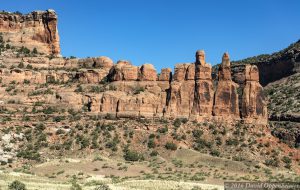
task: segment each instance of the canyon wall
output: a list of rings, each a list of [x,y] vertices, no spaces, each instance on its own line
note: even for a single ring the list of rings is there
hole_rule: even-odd
[[[52,10],[45,11],[35,11],[28,14],[24,15],[17,13],[0,12],[0,32],[2,35],[4,41],[12,46],[20,47],[24,46],[32,51],[35,47],[39,53],[58,55],[60,54],[60,50],[59,37],[57,27],[57,14]]]
[[[170,68],[164,68],[159,75],[152,64],[144,64],[140,66],[134,66],[129,61],[121,60],[114,64],[110,58],[104,56],[84,59],[64,58],[57,56],[48,56],[49,54],[59,55],[60,51],[57,27],[57,15],[53,10],[36,11],[26,15],[21,15],[17,13],[0,12],[0,30],[2,38],[0,53],[0,77],[2,85],[25,84],[30,84],[32,88],[36,87],[42,84],[52,85],[57,89],[54,96],[46,100],[49,104],[63,106],[74,109],[82,109],[90,113],[105,117],[136,118],[186,118],[199,121],[209,121],[214,120],[228,122],[240,120],[251,123],[262,123],[266,124],[267,120],[266,100],[263,93],[263,89],[260,85],[258,67],[247,65],[232,76],[229,54],[225,53],[222,58],[222,63],[217,70],[216,78],[212,78],[212,68],[210,64],[206,63],[204,50],[196,51],[194,63],[176,64],[173,75]],[[29,105],[34,105],[36,100],[44,100],[45,96],[29,92],[27,97],[21,96],[21,100]],[[23,46],[32,50],[36,48],[40,54],[30,54],[19,50]],[[240,78],[238,84],[231,78]],[[3,94],[10,96],[10,90]],[[237,94],[239,89],[243,90],[241,94]],[[57,87],[54,85],[62,85]]]

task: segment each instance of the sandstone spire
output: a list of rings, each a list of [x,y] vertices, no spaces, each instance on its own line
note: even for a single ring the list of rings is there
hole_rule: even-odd
[[[202,117],[209,117],[212,115],[213,99],[214,92],[213,88],[212,81],[211,73],[212,69],[211,65],[207,64],[205,61],[205,54],[203,50],[200,50],[196,52],[195,73],[195,88],[194,95],[193,108],[192,113],[195,115]]]
[[[254,120],[258,120],[258,122],[265,123],[267,122],[267,110],[266,99],[263,92],[263,89],[259,82],[259,72],[257,66],[253,65],[246,65],[245,72],[245,86],[243,91],[242,102],[242,107],[241,114],[243,119],[247,122],[251,122]]]
[[[214,105],[213,114],[216,116],[226,116],[226,118],[231,119],[235,118],[238,119],[239,117],[239,113],[238,98],[237,89],[238,85],[231,80],[231,75],[230,60],[229,55],[228,53],[224,53],[222,59],[222,63],[219,67],[218,74],[218,82],[215,94],[214,101]]]

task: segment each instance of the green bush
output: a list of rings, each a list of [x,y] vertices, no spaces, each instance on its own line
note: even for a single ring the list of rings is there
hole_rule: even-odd
[[[226,142],[227,145],[232,146],[232,145],[237,146],[239,143],[238,139],[227,139]]]
[[[30,80],[24,79],[23,83],[26,84],[30,84]]]
[[[140,94],[140,93],[145,91],[146,90],[142,87],[136,87],[133,92],[135,94]]]
[[[17,153],[17,157],[20,157],[25,159],[32,160],[40,161],[40,155],[37,151],[36,153],[36,150],[32,150],[24,149],[26,150],[21,150],[21,151]]]
[[[204,139],[199,138],[195,141],[194,148],[194,149],[200,151],[200,150],[205,148],[208,147],[206,148],[211,148],[212,144],[212,143],[207,141]]]
[[[81,85],[78,85],[74,92],[83,92],[83,89]]]
[[[265,165],[269,166],[278,167],[279,165],[279,161],[277,157],[276,157],[269,159],[265,160]]]
[[[20,68],[24,68],[25,66],[23,62],[22,62],[20,63],[19,63],[17,67]]]
[[[26,55],[30,54],[30,50],[27,48],[23,46],[19,49],[19,51],[17,52],[22,53]]]
[[[38,54],[38,52],[36,48],[34,48],[32,52],[34,54]]]
[[[98,186],[93,189],[95,190],[111,190],[111,189],[108,185],[104,184],[99,184],[101,185],[96,185]]]
[[[71,186],[70,190],[82,190],[82,187],[75,181],[77,180],[73,180],[72,182],[72,186]]]
[[[165,127],[157,129],[158,132],[164,134],[167,132],[168,132],[168,127]]]
[[[210,154],[213,156],[215,156],[219,157],[220,156],[220,152],[217,150],[212,150]]]
[[[165,145],[165,148],[168,150],[177,150],[177,145],[175,143],[171,142],[167,142]]]
[[[143,158],[142,155],[141,156],[138,152],[130,150],[126,150],[124,155],[123,156],[126,161],[138,161],[142,159]]]
[[[181,125],[181,120],[179,118],[175,119],[175,121],[173,123],[173,124],[175,128],[179,128]]]
[[[98,93],[103,92],[106,90],[104,89],[99,86],[91,86],[91,88],[89,92],[94,93]]]
[[[192,131],[194,139],[195,138],[199,138],[203,135],[203,131],[198,129],[196,129]]]
[[[149,138],[148,144],[148,148],[155,148],[156,146],[156,145],[153,138],[151,138],[150,140]]]
[[[25,184],[17,180],[13,181],[10,185],[9,183],[8,188],[10,190],[26,190],[26,188]]]
[[[150,153],[150,157],[151,155],[153,157],[158,155],[159,154],[158,151],[154,150]]]

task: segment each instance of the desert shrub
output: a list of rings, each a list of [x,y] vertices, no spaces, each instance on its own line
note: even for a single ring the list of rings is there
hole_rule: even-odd
[[[20,63],[19,63],[17,67],[20,68],[24,68],[25,67],[23,62],[22,62]]]
[[[6,92],[10,92],[11,90],[15,89],[15,86],[13,85],[9,85],[5,90]]]
[[[23,46],[17,51],[20,53],[22,53],[26,55],[30,54],[30,50],[27,48]]]
[[[26,190],[26,185],[23,183],[17,180],[14,181],[8,185],[8,189],[11,190]]]
[[[150,153],[150,157],[151,155],[153,157],[158,155],[159,154],[158,151],[154,150]]]
[[[136,87],[133,91],[134,94],[140,94],[140,93],[145,91],[146,90],[142,87]]]
[[[165,126],[165,127],[157,129],[158,132],[164,134],[167,132],[168,132],[168,127]]]
[[[291,159],[289,157],[285,156],[282,158],[282,161],[287,164],[290,164],[291,163]]]
[[[48,108],[44,108],[43,111],[44,114],[52,114],[57,111],[55,108],[51,107],[46,107]]]
[[[36,150],[32,150],[27,148],[28,149],[22,150],[21,151],[17,153],[17,157],[20,157],[25,159],[32,160],[40,161],[40,155]]]
[[[123,156],[126,161],[138,161],[142,159],[143,157],[142,155],[135,151],[130,150],[126,150],[125,149],[124,154]]]
[[[120,141],[116,138],[115,138],[111,141],[107,142],[105,146],[107,147],[105,148],[109,148],[113,151],[117,151],[118,147],[117,149],[117,145],[119,142]]]
[[[26,69],[33,69],[33,66],[29,64],[26,66]]]
[[[83,136],[84,135],[77,135],[76,138],[76,143],[80,145],[80,149],[83,149],[89,146],[90,143],[88,138]]]
[[[38,52],[36,48],[35,47],[32,51],[33,54],[38,54]]]
[[[179,128],[181,125],[181,120],[179,118],[175,119],[175,121],[173,123],[173,124],[175,128]]]
[[[23,83],[26,84],[30,84],[30,80],[24,79]]]
[[[57,116],[53,117],[53,122],[59,122],[65,120],[65,116]]]
[[[72,183],[70,190],[82,190],[82,187],[75,181],[77,180],[73,180]]]
[[[203,131],[198,129],[196,129],[192,131],[192,133],[194,138],[199,138],[203,135]]]
[[[47,90],[36,90],[28,93],[28,96],[35,96],[44,94],[44,95],[48,94],[52,94],[51,95],[55,93],[50,89],[45,89]]]
[[[277,157],[276,157],[269,159],[265,160],[265,165],[269,166],[278,167],[279,165],[279,161]]]
[[[216,144],[220,146],[221,144],[222,146],[222,141],[221,137],[216,137]]]
[[[226,142],[227,145],[232,146],[232,145],[237,146],[239,144],[238,139],[227,139]]]
[[[99,86],[91,86],[91,87],[89,92],[93,93],[97,93],[104,92],[105,89],[104,89]]]
[[[194,148],[194,149],[200,151],[200,150],[205,148],[208,147],[206,148],[211,148],[212,144],[212,143],[207,141],[204,139],[199,138],[195,141]]]
[[[167,142],[165,145],[165,148],[168,150],[177,150],[177,145],[175,143],[171,142]]]
[[[81,85],[78,85],[74,92],[83,92],[83,89]]]
[[[213,150],[209,153],[213,156],[215,156],[219,157],[220,156],[220,152],[217,150]]]
[[[291,168],[291,165],[292,161],[289,157],[285,156],[282,158],[282,160],[285,164],[285,167],[289,169]]]
[[[99,184],[101,185],[97,185],[94,189],[95,190],[111,190],[111,189],[108,185],[104,184]]]
[[[148,148],[155,148],[156,145],[153,138],[151,138],[150,140],[149,138],[148,144]]]

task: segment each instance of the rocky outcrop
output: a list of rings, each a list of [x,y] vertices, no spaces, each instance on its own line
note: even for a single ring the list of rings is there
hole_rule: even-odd
[[[195,73],[195,88],[194,95],[193,108],[192,113],[198,117],[208,117],[208,118],[212,116],[213,101],[214,93],[214,89],[213,87],[211,73],[212,69],[211,65],[207,64],[205,61],[205,54],[203,50],[201,50],[196,52]]]
[[[245,65],[247,64],[256,65],[260,71],[259,74],[260,81],[259,81],[261,85],[265,86],[270,83],[281,79],[282,78],[287,77],[296,73],[300,71],[300,40],[295,43],[291,44],[290,46],[285,49],[275,53],[271,54],[265,54],[252,57],[237,61],[234,62],[232,66],[232,76],[234,81],[240,84],[243,84],[245,80],[244,75]]]
[[[242,107],[241,114],[244,119],[248,122],[252,123],[253,120],[258,120],[262,123],[266,123],[268,118],[267,113],[267,104],[263,91],[263,89],[259,82],[259,73],[258,68],[254,65],[246,65],[245,72],[245,86],[243,91],[242,100]]]
[[[118,61],[116,65],[115,64],[109,72],[108,77],[109,82],[110,81],[136,81],[138,78],[138,70],[139,70],[137,66],[133,66],[130,62],[126,61]]]
[[[205,60],[205,56],[204,51],[197,51],[196,56],[196,61],[193,63],[176,64],[173,76],[170,68],[162,69],[161,74],[158,76],[156,70],[152,64],[144,64],[138,67],[133,65],[128,61],[119,61],[115,65],[109,57],[99,57],[80,59],[72,58],[49,58],[41,56],[33,57],[5,57],[0,63],[7,66],[0,70],[0,77],[3,85],[17,84],[44,84],[57,85],[77,83],[83,86],[81,90],[73,89],[60,98],[60,104],[75,108],[83,109],[88,112],[106,117],[121,117],[132,118],[143,117],[152,118],[156,117],[177,118],[188,118],[192,120],[203,121],[216,120],[230,122],[243,119],[247,122],[251,122],[258,121],[262,123],[266,123],[266,113],[265,100],[262,92],[262,88],[259,83],[258,71],[256,67],[245,69],[247,72],[243,75],[246,82],[239,87],[244,90],[243,97],[239,97],[237,94],[238,85],[232,81],[230,61],[228,53],[223,55],[222,64],[219,68],[217,76],[218,80],[214,90],[212,75],[212,68]],[[44,97],[47,101],[57,101],[52,97],[51,99]],[[72,94],[76,94],[76,100],[73,101]],[[16,69],[7,69],[8,66]],[[32,99],[29,104],[35,101]],[[65,94],[63,92],[57,94]]]
[[[4,41],[9,44],[13,46],[20,47],[24,46],[32,50],[36,48],[38,52],[46,54],[60,55],[60,50],[59,37],[57,27],[57,14],[52,10],[45,11],[35,11],[25,15],[14,13],[0,12],[0,33],[2,33]]]
[[[224,53],[222,60],[222,64],[219,66],[218,75],[218,82],[215,94],[213,112],[214,116],[221,116],[221,119],[230,118],[239,118],[239,111],[238,98],[237,89],[238,85],[231,80],[231,73],[230,62],[228,53]]]
[[[143,64],[140,69],[139,74],[139,80],[144,81],[156,81],[158,77],[157,78],[157,74],[156,70],[152,64]]]
[[[162,71],[161,72],[159,76],[159,81],[170,81],[172,78],[172,72],[171,68],[164,68],[160,70]]]

